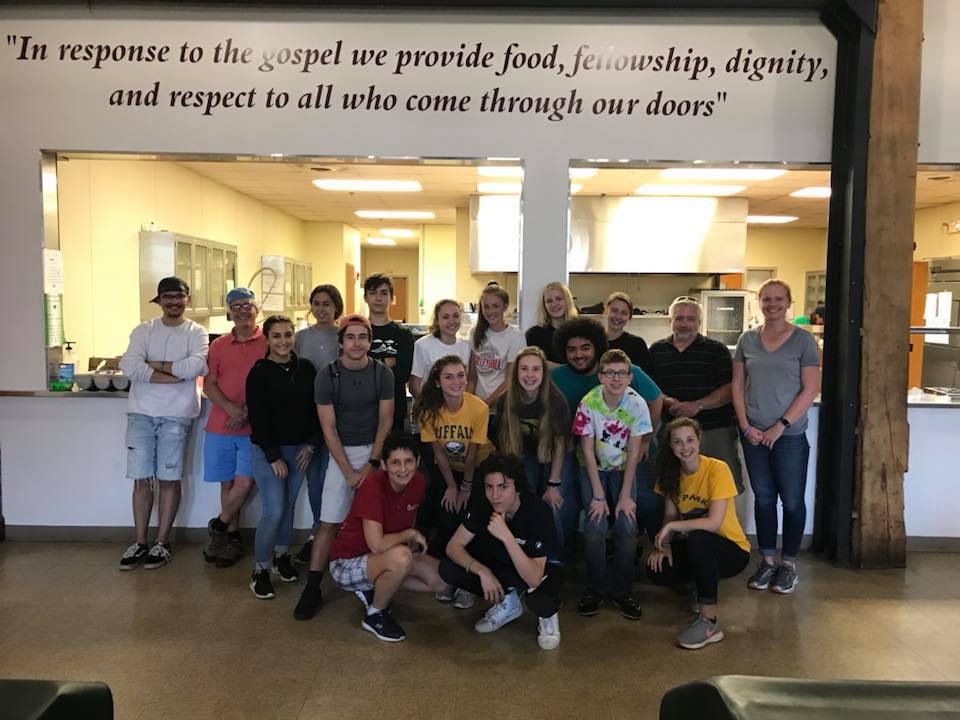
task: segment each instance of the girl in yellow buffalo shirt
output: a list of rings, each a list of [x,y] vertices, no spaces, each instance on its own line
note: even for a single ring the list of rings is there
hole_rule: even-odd
[[[737,576],[749,564],[750,548],[738,519],[732,499],[738,494],[730,469],[723,461],[700,455],[702,432],[698,422],[689,418],[678,418],[667,424],[661,432],[656,492],[665,498],[664,524],[654,540],[654,549],[648,559],[648,576],[657,585],[672,585],[695,582],[696,599],[691,596],[691,605],[699,617],[676,638],[679,646],[695,650],[724,638],[717,616],[717,591],[719,579]]]

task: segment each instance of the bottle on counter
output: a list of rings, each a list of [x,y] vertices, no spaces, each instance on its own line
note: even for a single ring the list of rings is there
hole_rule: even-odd
[[[64,347],[59,365],[58,380],[58,390],[71,391],[74,384],[77,358],[73,350],[71,341],[66,341]]]

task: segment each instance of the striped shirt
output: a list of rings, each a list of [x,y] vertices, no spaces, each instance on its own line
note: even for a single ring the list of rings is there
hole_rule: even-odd
[[[672,336],[656,342],[649,347],[653,365],[652,377],[666,395],[682,401],[697,401],[732,380],[732,364],[731,353],[722,343],[699,334],[682,353],[672,344]],[[736,422],[732,403],[723,406],[699,412],[695,418],[705,430],[728,426]]]

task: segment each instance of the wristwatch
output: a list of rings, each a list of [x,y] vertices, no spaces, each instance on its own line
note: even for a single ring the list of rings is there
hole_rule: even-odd
[[[375,458],[371,457],[368,461],[369,464],[374,468],[380,468],[381,466],[381,461],[379,458]]]
[[[783,425],[785,429],[791,426],[790,420],[789,422],[785,417],[781,417],[780,419],[779,417],[779,423]]]

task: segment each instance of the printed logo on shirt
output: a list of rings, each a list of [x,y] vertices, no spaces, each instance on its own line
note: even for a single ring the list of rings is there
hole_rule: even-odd
[[[536,541],[534,544],[534,549],[538,551],[543,549],[543,543],[540,541]]]
[[[515,536],[515,541],[516,541],[518,545],[523,546],[527,543],[526,539],[522,538],[516,538]]]
[[[490,346],[485,346],[480,351],[475,353],[475,361],[478,374],[487,375],[495,373],[503,369],[503,364],[501,355],[496,349]]]
[[[410,512],[417,510],[419,506],[419,504],[407,504],[407,511]]]
[[[394,340],[390,339],[372,339],[371,346],[368,355],[377,358],[391,357],[396,358],[398,355],[398,348]]]
[[[681,494],[681,501],[685,502],[690,501],[700,504],[705,506],[709,504],[709,498],[704,498],[694,494]]]
[[[465,454],[466,444],[458,441],[449,441],[444,444],[444,447],[447,454],[455,457],[460,456]]]

